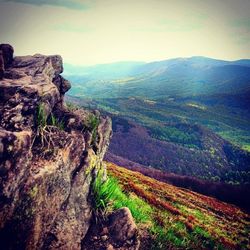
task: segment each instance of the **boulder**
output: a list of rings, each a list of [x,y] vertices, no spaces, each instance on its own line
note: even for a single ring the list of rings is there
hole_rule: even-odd
[[[139,249],[138,230],[130,211],[127,207],[125,207],[119,209],[110,215],[109,220],[109,232],[112,238],[114,246],[121,247],[125,245],[131,245],[131,248],[127,246],[128,247],[123,249]]]
[[[93,222],[86,236],[82,242],[82,250],[101,250],[105,249],[110,250],[138,250],[140,246],[140,242],[139,237],[138,230],[135,223],[130,211],[128,207],[124,207],[112,212],[104,221],[102,216],[96,218],[97,220]]]
[[[0,80],[2,80],[4,76],[4,70],[5,72],[4,63],[3,54],[1,50],[0,51]]]
[[[4,62],[4,67],[6,68],[10,67],[13,61],[13,58],[14,50],[12,46],[8,44],[0,44],[0,50],[2,51]]]

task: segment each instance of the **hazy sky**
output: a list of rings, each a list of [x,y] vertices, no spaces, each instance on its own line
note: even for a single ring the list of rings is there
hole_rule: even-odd
[[[250,58],[250,0],[124,0],[16,0],[0,0],[0,42],[9,43],[14,46],[16,55],[23,55],[39,53],[46,54],[59,54],[63,56],[65,62],[86,65],[128,60],[145,61],[153,61],[176,57],[186,57],[198,55],[231,60],[242,58]]]

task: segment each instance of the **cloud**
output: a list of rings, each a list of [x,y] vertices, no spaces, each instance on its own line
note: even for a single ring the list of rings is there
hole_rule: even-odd
[[[53,6],[62,7],[75,10],[85,10],[89,8],[89,5],[88,5],[82,1],[78,0],[5,0],[5,2],[12,2],[28,4],[40,6],[44,5],[48,5]]]
[[[242,17],[244,18],[239,18],[234,20],[230,22],[230,24],[233,29],[234,33],[231,34],[233,38],[236,43],[243,46],[246,45],[250,46],[250,18],[248,17]],[[233,35],[237,32],[237,36]]]
[[[39,0],[0,0],[0,37],[6,42],[13,44],[16,55],[34,54],[38,52],[45,54],[61,54],[65,61],[75,64],[83,64],[87,65],[126,60],[154,61],[175,57],[187,57],[198,55],[231,60],[250,57],[250,33],[249,29],[250,5],[250,0],[211,0],[207,1],[201,0],[141,0],[137,1],[133,0],[120,1],[116,0]]]
[[[157,21],[157,22],[152,24],[145,27],[132,27],[131,30],[137,32],[191,32],[203,28],[205,19],[207,18],[193,17],[189,18],[183,17],[180,19],[162,19]]]
[[[76,25],[68,23],[59,23],[61,24],[57,24],[52,27],[53,30],[65,32],[70,32],[83,33],[87,33],[93,31],[93,29],[87,27],[79,26],[81,25]]]
[[[240,18],[242,19],[238,19],[231,22],[231,25],[236,28],[244,28],[250,31],[250,18]]]

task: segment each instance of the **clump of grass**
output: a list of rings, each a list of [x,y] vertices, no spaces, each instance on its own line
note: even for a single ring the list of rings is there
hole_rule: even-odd
[[[110,177],[105,181],[102,180],[102,176],[101,172],[99,173],[93,184],[94,201],[95,214],[98,216],[102,215],[104,218],[108,212],[118,209],[122,207],[128,207],[136,221],[137,222],[146,222],[150,220],[149,214],[152,213],[152,208],[145,202],[141,199],[135,196],[132,197],[131,195],[125,194],[119,185],[118,181],[114,177]]]
[[[112,178],[108,178],[105,182],[102,177],[102,171],[100,171],[97,176],[93,184],[93,188],[94,198],[93,200],[95,212],[97,216],[101,215],[105,215],[112,198],[118,195],[116,194],[120,191],[117,183],[116,179]]]
[[[87,120],[87,127],[88,129],[92,134],[91,146],[92,144],[93,146],[96,141],[98,136],[98,127],[100,123],[100,118],[92,113],[91,112]]]
[[[61,119],[61,121],[58,119],[52,114],[51,114],[49,119],[49,123],[47,123],[51,125],[51,126],[59,128],[60,130],[64,130],[64,123]]]
[[[54,148],[54,143],[51,135],[52,135],[55,129],[64,130],[64,123],[57,118],[52,113],[48,116],[46,112],[45,108],[43,104],[39,104],[37,109],[36,124],[37,128],[36,135],[35,135],[33,143],[36,141],[34,140],[38,140],[42,143],[41,144],[42,147],[46,147],[48,151],[50,150],[51,146],[51,144]]]
[[[37,126],[40,127],[45,127],[47,124],[47,114],[46,114],[44,106],[41,104],[39,104],[37,110]]]
[[[64,124],[62,120],[61,121],[57,118],[55,117],[53,113],[52,113],[48,116],[47,116],[44,105],[43,104],[39,104],[37,110],[37,121],[36,121],[38,129],[39,128],[45,128],[49,126],[56,127],[63,131],[64,127]]]
[[[69,111],[74,111],[80,108],[79,107],[79,106],[70,102],[66,102],[66,107],[67,107]]]

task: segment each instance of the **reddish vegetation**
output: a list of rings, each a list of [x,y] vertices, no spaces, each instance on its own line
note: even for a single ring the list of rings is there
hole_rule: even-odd
[[[111,163],[107,164],[109,174],[115,177],[126,191],[131,192],[142,198],[155,208],[169,212],[169,218],[176,222],[181,222],[185,225],[188,232],[193,232],[197,227],[202,229],[228,249],[241,249],[243,244],[248,247],[249,229],[246,228],[249,223],[250,217],[240,209],[232,205],[224,203],[214,198],[205,196],[186,189],[176,187],[172,185],[155,180],[145,176],[138,172],[136,172],[119,167]],[[164,218],[157,211],[154,216],[159,226],[164,224]]]
[[[188,215],[187,219],[189,223],[190,222],[191,222],[195,220],[195,217],[191,215]]]
[[[120,157],[108,153],[108,157],[111,161],[116,162],[120,165],[124,166],[128,169],[139,172],[146,176],[148,176],[157,180],[174,185],[178,187],[186,188],[205,195],[214,197],[220,200],[234,204],[246,210],[246,211],[250,211],[250,200],[245,198],[250,196],[250,185],[232,185],[223,183],[207,181],[201,180],[197,178],[187,176],[183,176],[170,173],[163,172],[159,170],[153,168],[145,167],[137,163],[132,162]]]
[[[189,222],[184,222],[186,227],[189,231],[193,231],[193,224]]]
[[[165,209],[170,212],[176,215],[178,215],[180,214],[179,210],[175,208],[171,205],[166,202],[162,201],[155,196],[154,197],[152,193],[148,193],[146,192],[141,188],[137,186],[132,182],[127,183],[129,184],[124,185],[126,189],[133,191],[134,193],[140,197],[144,198],[146,200],[151,204],[157,207]]]
[[[220,242],[224,245],[226,249],[235,249],[236,247],[236,245],[234,243],[230,242],[223,237],[220,237]]]

